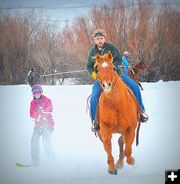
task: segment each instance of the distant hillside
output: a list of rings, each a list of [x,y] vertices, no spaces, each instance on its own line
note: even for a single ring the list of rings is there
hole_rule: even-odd
[[[61,0],[33,0],[29,1],[25,0],[0,0],[0,7],[3,8],[38,8],[52,8],[69,7],[90,7],[94,5],[99,5],[103,3],[107,2],[107,0],[90,0],[92,1],[86,0],[65,0],[67,1]]]
[[[110,2],[110,0],[65,0],[67,1],[61,0],[12,0],[0,0],[0,8],[55,8],[68,7],[72,8],[85,7],[91,7],[94,5],[101,5],[104,3]],[[165,1],[169,4],[180,4],[180,0],[167,0]],[[154,0],[155,3],[160,3],[165,2],[162,0]],[[136,0],[132,0],[127,3],[137,4],[135,3],[137,2]]]

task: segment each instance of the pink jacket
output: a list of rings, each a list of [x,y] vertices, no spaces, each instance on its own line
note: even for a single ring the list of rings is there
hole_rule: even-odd
[[[52,117],[52,115],[53,107],[50,99],[43,95],[42,95],[39,103],[35,97],[31,102],[30,107],[30,116],[31,118],[35,118],[35,126],[41,127],[42,126],[49,126],[50,128],[54,128],[54,121]]]

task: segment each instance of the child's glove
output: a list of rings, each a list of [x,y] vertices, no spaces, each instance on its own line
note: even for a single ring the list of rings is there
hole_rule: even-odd
[[[40,107],[40,113],[43,113],[44,111],[43,107]]]
[[[38,122],[42,122],[43,120],[43,122],[47,121],[47,117],[45,116],[43,116],[45,115],[40,113],[37,119],[35,120]]]
[[[95,79],[97,79],[97,74],[94,70],[91,75],[93,79],[97,80]]]
[[[52,112],[44,111],[44,109],[42,107],[40,108],[41,112],[40,111],[41,117],[44,117],[42,118],[46,117],[45,118],[51,116]]]
[[[38,123],[40,121],[42,117],[41,112],[36,120]]]

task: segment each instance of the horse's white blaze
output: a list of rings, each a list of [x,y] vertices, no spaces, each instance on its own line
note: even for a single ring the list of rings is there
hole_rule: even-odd
[[[107,62],[103,62],[102,65],[103,68],[108,67],[108,63]]]

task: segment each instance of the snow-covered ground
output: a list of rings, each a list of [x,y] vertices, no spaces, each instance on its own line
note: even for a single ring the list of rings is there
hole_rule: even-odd
[[[53,116],[55,121],[55,129],[52,140],[56,154],[56,163],[47,163],[47,159],[42,146],[41,149],[41,165],[37,167],[19,168],[15,166],[15,162],[30,163],[30,145],[33,128],[33,121],[29,116],[29,106],[32,99],[31,91],[29,85],[4,86],[0,86],[0,180],[0,184],[86,184],[108,184],[113,183],[132,184],[136,183],[143,184],[164,184],[165,178],[165,169],[175,169],[180,168],[180,132],[179,110],[180,88],[180,81],[164,82],[160,81],[156,83],[143,83],[144,90],[142,93],[147,112],[149,115],[149,120],[147,124],[142,124],[140,132],[140,146],[133,146],[133,154],[136,160],[135,166],[130,166],[125,163],[123,167],[116,176],[108,174],[107,170],[106,155],[102,144],[94,135],[90,130],[91,122],[86,110],[87,98],[91,92],[91,86],[43,86],[45,95],[53,100],[54,110]],[[117,134],[113,138],[113,153],[116,161],[118,156]]]

